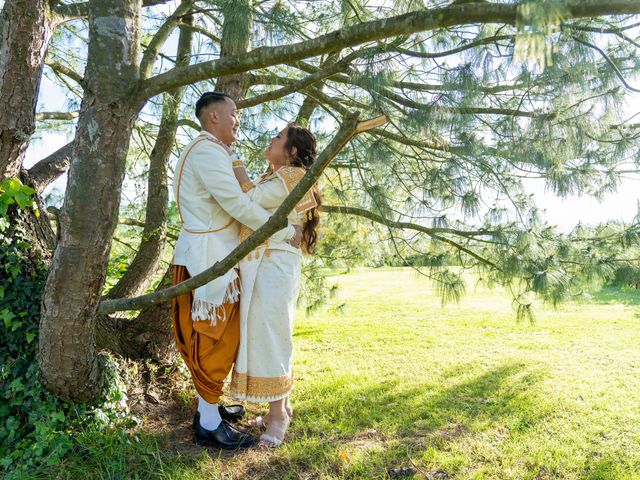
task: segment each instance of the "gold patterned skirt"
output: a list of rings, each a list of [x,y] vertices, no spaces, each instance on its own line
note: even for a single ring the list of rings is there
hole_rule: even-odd
[[[300,286],[301,255],[286,250],[270,249],[264,254],[265,250],[263,246],[240,262],[241,295],[240,300],[240,343],[232,377],[230,392],[233,397],[252,402],[271,402],[288,396],[293,388],[293,341],[292,337],[297,298]]]

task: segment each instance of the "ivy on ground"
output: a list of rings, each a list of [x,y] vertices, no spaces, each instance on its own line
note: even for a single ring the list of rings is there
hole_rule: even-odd
[[[39,259],[33,258],[20,220],[25,208],[34,208],[30,196],[35,192],[16,179],[8,179],[0,183],[0,330],[0,470],[4,478],[23,478],[31,472],[57,463],[75,446],[74,434],[83,431],[108,428],[116,423],[127,419],[126,399],[114,359],[107,357],[101,357],[105,363],[106,379],[102,398],[93,405],[64,402],[47,391],[41,383],[38,359],[38,333],[41,300],[47,273],[47,265]]]

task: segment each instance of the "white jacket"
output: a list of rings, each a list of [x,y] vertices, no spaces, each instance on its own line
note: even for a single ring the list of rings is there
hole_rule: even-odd
[[[233,172],[231,157],[211,133],[203,131],[187,145],[177,163],[172,187],[182,226],[175,248],[172,264],[185,265],[191,277],[195,276],[225,257],[239,245],[239,222],[256,230],[270,218],[271,214],[252,200],[242,190]],[[238,274],[236,268],[232,268],[224,275],[202,286],[195,289],[192,310],[192,320],[211,320],[213,324],[225,309],[219,307],[224,303],[237,301],[239,293],[232,285]],[[278,231],[271,238],[277,242],[285,242],[295,237],[295,230],[290,223],[287,228]]]

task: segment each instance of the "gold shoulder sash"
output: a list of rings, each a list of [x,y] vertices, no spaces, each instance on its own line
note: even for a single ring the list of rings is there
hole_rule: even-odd
[[[288,193],[290,193],[304,176],[306,172],[306,170],[300,167],[282,167],[274,173],[283,181]],[[314,194],[315,186],[310,189],[294,208],[295,211],[300,214],[312,208],[317,207],[317,203]]]
[[[180,207],[180,195],[181,181],[184,167],[190,153],[191,153],[195,146],[204,141],[210,141],[214,143],[218,143],[212,137],[204,136],[194,141],[185,154],[179,171],[176,197],[176,201],[180,222],[184,230],[190,233],[197,234],[206,234],[221,231],[229,227],[235,222],[235,218],[231,218],[230,222],[223,226],[217,229],[202,231],[196,231],[189,229],[184,226],[184,222]]]

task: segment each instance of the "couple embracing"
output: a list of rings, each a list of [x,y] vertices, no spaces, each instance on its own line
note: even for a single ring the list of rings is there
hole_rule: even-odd
[[[189,370],[198,395],[198,407],[193,423],[196,443],[222,449],[249,448],[257,439],[236,424],[246,415],[243,405],[223,405],[219,403],[225,379],[232,370],[230,393],[236,399],[258,403],[269,403],[269,412],[248,422],[263,431],[256,443],[272,448],[281,445],[293,414],[289,398],[293,385],[293,353],[292,330],[300,284],[302,252],[311,253],[316,245],[320,198],[313,187],[289,214],[287,227],[277,232],[255,249],[224,275],[172,300],[172,318],[176,345]],[[237,110],[232,98],[222,93],[206,92],[196,103],[196,115],[203,131],[186,146],[176,165],[173,190],[182,227],[172,260],[174,285],[195,276],[225,257],[255,230],[264,224],[298,183],[316,157],[316,140],[309,130],[295,125],[288,125],[272,139],[264,154],[269,162],[269,170],[252,182],[233,148],[239,129]]]

